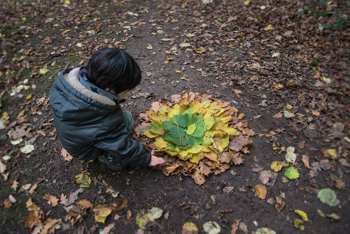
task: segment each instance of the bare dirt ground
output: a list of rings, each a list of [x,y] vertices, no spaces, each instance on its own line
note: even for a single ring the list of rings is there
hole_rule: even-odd
[[[145,233],[181,233],[185,222],[194,222],[201,233],[206,233],[203,224],[212,221],[219,225],[222,233],[251,233],[266,227],[278,233],[350,233],[349,157],[350,141],[349,101],[350,91],[349,48],[349,1],[333,1],[325,4],[321,1],[214,1],[208,4],[196,1],[145,0],[141,1],[5,1],[0,12],[1,26],[0,84],[1,88],[1,158],[0,223],[1,233]],[[244,114],[255,134],[253,142],[241,165],[232,165],[230,169],[218,175],[211,174],[203,185],[197,185],[192,178],[178,175],[165,176],[161,171],[150,168],[130,168],[122,172],[115,172],[104,167],[97,162],[82,162],[64,157],[55,131],[48,97],[51,87],[61,69],[85,65],[93,51],[105,47],[117,47],[124,49],[136,59],[143,71],[143,81],[137,89],[127,95],[127,101],[122,108],[131,112],[136,122],[140,113],[151,107],[151,103],[185,91],[203,93],[209,90],[213,97],[229,103]],[[121,209],[111,212],[104,224],[96,222],[92,208],[83,214],[66,208],[85,198],[95,207],[119,203]],[[141,211],[157,207],[163,210],[161,218],[147,224],[145,230],[141,230],[135,219]],[[271,165],[273,161],[285,162],[286,148],[295,147],[296,160],[265,179],[262,172],[273,171]],[[340,203],[330,206],[320,201],[317,194],[324,188],[332,189]],[[74,176],[87,172],[92,180],[90,187],[81,190]],[[301,210],[307,214],[309,220],[304,222],[304,231],[294,225],[294,219],[302,219],[294,210]],[[283,175],[288,167],[295,167],[300,175],[297,179],[289,179]],[[256,184],[263,184],[267,189],[266,199],[256,197]],[[72,222],[78,215],[82,215],[81,222]],[[35,146],[23,153],[25,145]],[[38,217],[29,221],[25,217]],[[30,205],[29,198],[37,207]]]

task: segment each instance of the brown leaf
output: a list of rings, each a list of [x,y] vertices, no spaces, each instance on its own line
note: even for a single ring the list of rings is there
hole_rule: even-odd
[[[55,196],[51,195],[49,194],[51,193],[47,193],[43,198],[47,200],[48,202],[49,205],[50,203],[53,207],[57,206],[59,199],[58,200]]]
[[[93,208],[93,204],[89,201],[84,199],[82,200],[81,200],[78,202],[76,204],[81,207],[86,209],[90,208],[91,209]]]
[[[38,187],[38,184],[36,183],[34,184],[33,185],[30,189],[29,192],[31,194],[33,194],[34,190]]]
[[[110,230],[115,226],[115,223],[112,223],[110,224],[103,229],[103,233],[105,234],[109,234]]]
[[[302,149],[305,147],[305,141],[301,141],[298,145],[299,148]]]
[[[233,224],[232,225],[231,234],[236,234],[237,229],[238,230],[240,222],[241,222],[241,219],[235,219]]]
[[[249,232],[247,228],[247,226],[244,222],[240,222],[239,227],[245,234],[249,234]]]
[[[117,213],[114,217],[114,220],[118,220],[120,217]]]
[[[235,165],[239,165],[243,163],[244,161],[244,159],[242,155],[238,153],[234,154],[233,155],[232,161],[233,161]]]
[[[61,220],[57,220],[49,218],[47,218],[49,219],[44,222],[46,224],[43,227],[43,228],[40,233],[41,234],[47,234],[50,228],[54,225],[60,221]]]
[[[167,214],[164,215],[164,217],[167,221],[169,218],[169,211],[165,213]]]
[[[115,211],[118,211],[122,209],[127,205],[128,201],[127,199],[124,199],[121,203],[117,202],[111,205],[114,206],[111,208]]]
[[[226,194],[234,192],[233,191],[234,187],[225,187],[224,189],[223,187],[223,192],[227,193]]]
[[[303,161],[305,167],[309,169],[310,169],[309,161],[309,157],[307,155],[303,155],[302,157],[302,161]]]
[[[17,180],[14,180],[12,184],[11,188],[16,192],[19,184],[18,184]]]
[[[67,149],[62,148],[61,153],[61,154],[63,157],[65,161],[69,161],[69,162],[74,158],[65,150]]]
[[[29,128],[25,125],[23,125],[20,127],[17,126],[15,130],[10,130],[8,134],[11,139],[17,139],[25,136],[25,137],[29,138],[28,139],[32,137],[33,136],[29,133],[31,129],[32,128]],[[25,129],[28,128],[27,130]]]
[[[278,212],[282,211],[285,206],[285,202],[283,200],[280,196],[277,196],[276,199],[275,208],[276,208]]]
[[[43,219],[44,215],[44,214],[41,210],[40,212],[40,208],[32,202],[31,198],[30,197],[26,203],[26,206],[29,212],[29,214],[23,221],[25,225],[26,228],[30,228],[30,229],[37,225],[41,223],[41,219]]]
[[[128,210],[127,213],[127,220],[130,220],[132,215],[132,211],[130,210]]]
[[[67,198],[67,196],[63,194],[61,194],[60,201],[60,203],[66,206],[69,206],[67,205],[71,204]]]
[[[143,135],[146,130],[147,132],[150,125],[150,123],[142,122],[142,123],[136,126],[134,130],[136,135],[137,137],[138,135],[138,137]]]

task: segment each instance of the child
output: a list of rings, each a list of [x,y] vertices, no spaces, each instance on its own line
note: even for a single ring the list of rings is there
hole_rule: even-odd
[[[125,169],[126,165],[132,165],[141,167],[150,166],[154,166],[164,163],[164,159],[153,156],[154,151],[150,152],[145,149],[140,143],[128,137],[133,128],[133,119],[130,112],[123,112],[119,104],[123,101],[125,94],[134,88],[140,83],[142,78],[140,69],[138,65],[132,57],[124,51],[114,48],[105,48],[99,50],[93,54],[86,67],[63,70],[59,75],[50,92],[50,101],[53,112],[55,126],[60,140],[64,148],[74,157],[81,160],[85,160],[98,159],[100,163],[113,170],[120,171]]]

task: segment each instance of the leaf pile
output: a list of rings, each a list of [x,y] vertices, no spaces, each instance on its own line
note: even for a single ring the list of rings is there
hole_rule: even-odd
[[[153,102],[152,107],[140,115],[141,124],[137,125],[135,129],[135,138],[145,145],[149,149],[155,149],[159,156],[162,156],[167,163],[161,167],[162,172],[166,175],[181,173],[186,176],[191,176],[197,184],[202,185],[205,181],[205,177],[214,172],[216,175],[225,171],[233,164],[238,165],[243,163],[244,159],[241,153],[249,153],[248,147],[252,142],[252,138],[255,134],[254,130],[249,129],[247,121],[242,113],[238,115],[238,109],[229,105],[229,103],[213,98],[209,91],[203,94],[182,92],[180,95],[172,95],[170,100],[164,98],[159,102]]]

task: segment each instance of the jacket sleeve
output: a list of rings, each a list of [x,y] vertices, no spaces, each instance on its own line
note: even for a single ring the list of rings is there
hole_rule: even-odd
[[[95,135],[95,146],[111,154],[111,156],[121,163],[141,167],[145,167],[149,165],[151,161],[151,153],[147,150],[137,141],[128,137],[127,129],[124,122],[122,122],[116,126],[112,126],[112,131],[110,126],[102,126]]]

